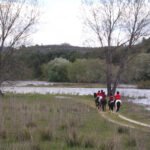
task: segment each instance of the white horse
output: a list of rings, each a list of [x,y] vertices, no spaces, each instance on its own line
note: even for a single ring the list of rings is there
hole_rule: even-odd
[[[115,108],[117,113],[120,109],[121,104],[122,106],[122,101],[119,99],[118,98],[115,102]]]

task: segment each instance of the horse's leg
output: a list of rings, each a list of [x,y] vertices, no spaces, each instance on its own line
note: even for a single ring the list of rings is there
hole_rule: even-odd
[[[102,101],[102,110],[105,111],[105,101]]]
[[[95,104],[97,107],[97,102],[95,98]]]
[[[96,97],[95,102],[97,108],[99,106],[98,97]]]
[[[111,103],[109,101],[108,104],[109,110],[111,110]]]
[[[117,102],[117,108],[116,112],[118,112],[120,108],[120,102]]]
[[[113,110],[113,103],[111,103],[110,105],[112,112]]]
[[[104,101],[104,111],[106,111],[106,101]]]

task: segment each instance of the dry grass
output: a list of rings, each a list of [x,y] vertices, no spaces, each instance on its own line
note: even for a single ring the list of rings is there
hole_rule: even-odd
[[[123,107],[121,109],[121,114],[126,116],[132,119],[145,123],[150,124],[150,111],[146,110],[145,107],[131,102],[128,102],[127,99],[124,99]]]
[[[63,149],[66,150],[70,149],[81,150],[87,149],[96,150],[98,149],[103,150],[114,150],[135,149],[140,150],[140,148],[144,148],[142,150],[150,148],[149,139],[150,134],[146,133],[136,130],[131,131],[130,129],[115,125],[108,122],[99,116],[96,110],[84,104],[85,103],[91,103],[92,97],[74,96],[67,96],[63,100],[54,95],[38,95],[34,94],[32,95],[7,95],[0,99],[0,116],[1,120],[0,127],[0,150],[50,150],[48,149],[57,150]],[[136,136],[140,134],[140,137]]]

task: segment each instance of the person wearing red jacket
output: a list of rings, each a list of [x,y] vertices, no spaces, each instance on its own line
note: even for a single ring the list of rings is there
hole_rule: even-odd
[[[99,96],[101,96],[101,92],[99,90],[96,94],[97,98]]]
[[[98,101],[98,105],[99,103],[98,108],[100,111],[101,109],[102,103],[101,102],[102,96],[102,92],[100,91],[98,91],[97,95]]]
[[[101,100],[102,110],[105,111],[106,111],[106,103],[107,105],[106,95],[104,91],[102,89],[101,91],[102,99]]]
[[[121,96],[119,92],[117,91],[116,95],[115,96],[115,104],[116,112],[118,112],[122,103],[121,100]]]
[[[100,91],[100,90],[96,93],[94,93],[95,100],[96,108],[97,106],[100,111],[101,105],[101,101],[102,95]]]
[[[115,99],[112,93],[110,93],[108,104],[109,108],[109,110],[113,111]]]
[[[119,92],[117,91],[116,95],[115,96],[115,100],[121,100],[121,96]]]

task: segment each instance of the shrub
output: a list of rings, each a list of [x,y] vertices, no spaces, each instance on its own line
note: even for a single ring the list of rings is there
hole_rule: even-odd
[[[150,80],[145,80],[147,81],[142,81],[138,82],[138,88],[143,89],[150,89]]]
[[[45,129],[40,131],[40,136],[42,141],[51,141],[53,138],[53,134],[52,130],[48,129]]]
[[[117,132],[120,134],[129,134],[129,129],[124,127],[118,127]]]
[[[104,83],[105,79],[104,72],[105,64],[102,60],[98,59],[77,59],[75,62],[71,63],[68,67],[68,76],[70,81],[75,82],[81,82],[85,83],[90,82],[96,82],[103,81]]]
[[[92,148],[96,147],[97,143],[95,139],[96,138],[89,136],[91,137],[87,136],[89,137],[85,137],[83,143],[85,148]]]
[[[27,128],[30,128],[37,127],[36,123],[35,123],[31,121],[32,122],[28,122],[26,125]]]
[[[68,81],[68,78],[67,67],[70,62],[67,60],[63,58],[55,58],[55,59],[46,64],[45,63],[42,67],[43,76],[46,76],[43,78],[48,78],[49,81],[62,82]]]
[[[0,133],[0,139],[6,139],[7,137],[6,131],[5,130],[1,130]]]
[[[129,138],[128,139],[126,143],[127,146],[130,147],[135,147],[137,145],[136,140],[135,138],[131,137]]]
[[[102,142],[99,149],[102,150],[111,150],[118,149],[116,148],[118,144],[118,140],[117,142],[114,136],[113,138],[106,140],[103,144]],[[119,148],[120,150],[120,147]]]
[[[26,128],[21,130],[20,130],[16,133],[15,138],[17,141],[27,141],[31,140],[31,136],[30,131]]]
[[[40,150],[40,145],[36,143],[33,143],[31,146],[31,150]]]
[[[64,122],[60,125],[60,129],[65,130],[63,129],[68,129],[77,127],[79,122],[74,118],[71,119],[67,118],[69,119],[65,120],[65,122]]]
[[[65,139],[66,142],[68,146],[73,147],[82,145],[82,142],[81,137],[80,137],[75,129],[71,129],[68,133]]]

